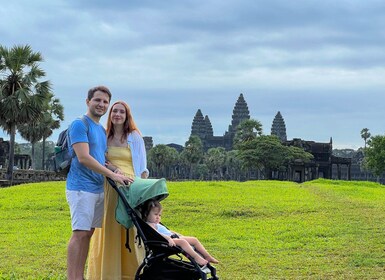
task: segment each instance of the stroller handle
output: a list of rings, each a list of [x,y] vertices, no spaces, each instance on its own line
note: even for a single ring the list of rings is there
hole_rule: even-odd
[[[116,182],[109,177],[106,177],[107,180],[113,189],[117,192],[123,203],[126,208],[127,209],[132,212],[133,210],[131,206],[129,204],[123,193],[120,189],[116,184]]]

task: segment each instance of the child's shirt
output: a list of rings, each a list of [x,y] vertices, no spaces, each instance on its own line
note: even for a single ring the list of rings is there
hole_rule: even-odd
[[[166,228],[166,227],[161,224],[157,223],[159,224],[154,223],[153,225],[154,225],[156,230],[161,234],[163,234],[169,236],[173,235],[173,232],[172,232]]]

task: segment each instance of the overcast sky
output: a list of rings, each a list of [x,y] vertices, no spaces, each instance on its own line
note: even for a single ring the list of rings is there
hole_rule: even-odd
[[[367,127],[373,136],[385,133],[385,1],[364,0],[316,0],[277,1],[243,0],[177,0],[173,1],[71,0],[11,0],[0,4],[0,44],[8,47],[27,44],[43,55],[44,61],[40,66],[45,70],[55,93],[65,108],[64,129],[75,118],[86,111],[85,99],[88,88],[102,84],[108,86],[113,94],[112,101],[125,100],[130,104],[136,121],[144,136],[153,136],[154,144],[176,143],[183,145],[190,135],[192,121],[198,109],[210,118],[216,136],[223,135],[231,122],[232,111],[240,93],[244,94],[252,118],[261,121],[265,135],[270,133],[273,118],[279,110],[285,120],[288,139],[297,138],[327,143],[332,136],[334,148],[358,148],[363,146],[360,130]],[[56,141],[59,130],[49,139]],[[0,131],[0,137],[10,138]]]

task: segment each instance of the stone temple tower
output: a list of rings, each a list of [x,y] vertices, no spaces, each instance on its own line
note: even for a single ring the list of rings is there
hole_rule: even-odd
[[[246,102],[242,93],[241,93],[234,107],[232,117],[232,121],[230,125],[229,126],[228,131],[225,132],[224,137],[224,145],[223,145],[226,150],[231,150],[233,145],[233,140],[237,130],[237,127],[243,120],[250,119],[250,115],[247,103]]]
[[[191,128],[191,135],[195,135],[199,136],[202,140],[213,136],[213,130],[211,122],[206,114],[205,119],[200,109],[199,109],[194,117]]]
[[[223,136],[213,136],[213,128],[210,120],[208,116],[203,117],[201,110],[199,109],[194,117],[191,128],[191,135],[197,135],[201,140],[205,151],[214,147],[223,147],[227,150],[231,150],[232,148],[233,139],[235,135],[237,126],[245,119],[250,119],[250,116],[247,104],[242,93],[241,93],[234,107],[232,116],[232,120],[230,125],[228,131],[225,132]]]
[[[287,137],[286,130],[285,122],[279,110],[273,121],[271,129],[271,135],[275,135],[283,142],[287,141]]]
[[[204,120],[205,124],[206,134],[207,136],[212,137],[213,135],[213,130],[211,122],[208,116],[209,115],[206,115]]]
[[[246,102],[242,93],[241,93],[234,107],[232,116],[232,120],[231,124],[228,129],[228,133],[231,134],[235,135],[236,131],[236,127],[244,120],[246,119],[250,119],[250,116],[247,103]]]

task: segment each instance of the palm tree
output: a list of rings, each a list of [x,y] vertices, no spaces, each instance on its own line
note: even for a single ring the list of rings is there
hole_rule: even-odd
[[[368,141],[369,138],[370,140],[371,134],[368,128],[363,128],[361,131],[361,136],[364,140],[364,162],[366,159],[366,153]],[[368,179],[368,174],[367,169],[365,164],[365,175],[367,181]]]
[[[50,85],[49,81],[38,81],[45,76],[45,72],[39,67],[39,63],[43,60],[42,55],[38,52],[33,52],[29,45],[21,46],[16,46],[9,48],[0,45],[0,105],[1,109],[0,114],[0,125],[10,136],[10,145],[7,175],[7,179],[12,182],[14,159],[14,154],[16,127],[26,123],[34,122],[41,117],[47,95],[50,91]]]
[[[193,170],[196,165],[203,159],[204,152],[203,149],[203,145],[201,140],[198,136],[194,135],[190,135],[189,140],[185,143],[185,147],[184,149],[181,153],[181,160],[184,160],[189,166],[189,179],[192,179],[194,174],[193,175]]]
[[[368,147],[365,152],[365,159],[367,168],[376,176],[377,176],[377,181],[378,183],[380,177],[385,171],[385,136],[379,135],[377,135],[372,137],[368,143]]]
[[[152,148],[151,149],[148,154],[148,159],[153,165],[153,169],[155,172],[154,176],[170,178],[172,174],[170,173],[173,171],[178,159],[178,153],[176,149],[163,144],[159,144]]]
[[[225,165],[226,167],[226,173],[227,179],[239,181],[241,181],[242,176],[246,173],[242,169],[242,163],[240,159],[238,158],[237,153],[238,155],[238,150],[232,150],[227,152]]]
[[[43,114],[40,120],[36,122],[29,124],[25,124],[18,126],[18,130],[21,136],[25,139],[31,143],[32,147],[31,156],[32,154],[32,168],[35,169],[35,153],[34,151],[35,145],[38,141],[43,140],[42,147],[42,169],[45,170],[45,140],[52,135],[54,129],[58,129],[60,127],[60,123],[64,118],[63,107],[60,103],[59,99],[55,99],[53,94],[49,93],[48,98],[50,98],[46,100],[45,108],[43,110]]]
[[[371,137],[371,133],[370,133],[368,128],[363,128],[361,131],[361,138],[365,139],[364,140],[364,149],[366,149],[367,144],[367,140]]]
[[[226,159],[226,154],[227,156],[225,149],[222,147],[217,147],[215,148],[210,148],[204,156],[204,162],[206,165],[209,171],[211,176],[211,180],[214,180],[214,178],[221,180],[223,179],[223,168],[225,167]]]
[[[22,138],[26,140],[31,143],[31,153],[32,163],[31,167],[35,170],[35,146],[37,142],[41,140],[42,136],[42,133],[39,122],[34,122],[30,124],[24,124],[17,127],[17,129],[19,132]]]
[[[243,121],[237,126],[237,130],[233,141],[233,147],[237,149],[240,144],[246,142],[250,141],[254,139],[258,136],[262,136],[262,125],[258,120],[252,119],[247,119]]]
[[[60,100],[56,98],[52,98],[55,96],[52,93],[50,100],[48,104],[48,110],[44,115],[43,121],[42,122],[43,136],[42,163],[42,169],[44,170],[46,169],[45,162],[45,143],[46,139],[52,135],[54,129],[56,129],[60,128],[60,122],[64,120],[64,107],[60,104]]]

